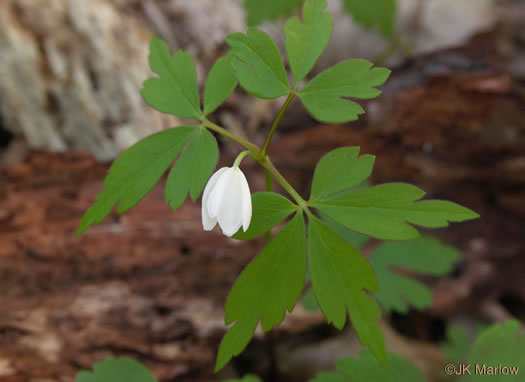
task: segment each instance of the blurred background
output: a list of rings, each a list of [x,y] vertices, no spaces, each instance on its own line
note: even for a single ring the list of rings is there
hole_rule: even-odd
[[[201,90],[210,65],[227,51],[224,35],[245,31],[247,24],[258,24],[283,48],[283,14],[296,14],[301,1],[279,1],[237,0],[0,0],[0,353],[0,382],[73,381],[75,373],[110,355],[128,355],[145,363],[161,381],[215,381],[252,372],[265,376],[271,364],[269,354],[276,353],[282,381],[305,381],[319,370],[332,368],[336,359],[358,353],[361,348],[350,326],[340,332],[325,323],[320,312],[309,312],[299,304],[269,339],[258,332],[246,351],[219,376],[213,374],[215,355],[224,330],[223,302],[236,277],[262,246],[262,241],[239,242],[201,229],[200,205],[187,202],[174,214],[164,202],[162,183],[133,210],[121,216],[113,215],[78,239],[74,229],[100,189],[109,164],[121,152],[142,137],[185,122],[150,109],[139,96],[142,81],[152,74],[147,64],[148,42],[152,35],[160,35],[172,49],[187,49],[195,59]],[[368,24],[349,11],[346,0],[327,0],[334,19],[334,36],[314,71],[318,72],[346,58],[363,57],[393,70],[381,97],[362,104],[368,113],[352,124],[323,126],[309,117],[299,102],[293,101],[268,152],[289,182],[306,195],[315,164],[324,153],[336,147],[358,145],[362,152],[377,155],[372,182],[408,181],[424,189],[429,197],[452,200],[481,213],[482,219],[430,232],[461,252],[461,257],[448,277],[423,279],[433,290],[433,303],[429,310],[385,313],[382,322],[388,349],[413,360],[433,382],[447,360],[441,349],[449,324],[460,323],[468,327],[525,317],[525,0],[392,0],[392,17],[380,16],[381,22]],[[261,144],[283,100],[258,100],[238,88],[212,118],[230,131]],[[243,161],[253,191],[264,189],[264,175],[252,161]],[[240,148],[220,138],[221,154],[219,166],[231,163]],[[363,250],[368,254],[373,242]]]

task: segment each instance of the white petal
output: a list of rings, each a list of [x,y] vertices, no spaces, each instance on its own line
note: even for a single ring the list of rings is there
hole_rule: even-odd
[[[203,229],[206,231],[211,231],[215,227],[217,223],[217,219],[216,217],[212,218],[206,213],[208,212],[203,211],[202,216],[202,221]]]
[[[223,192],[217,216],[218,222],[225,235],[230,236],[236,233],[242,225],[242,195],[240,179],[240,170],[237,168],[233,168],[232,171],[226,172],[219,180],[216,186],[218,188],[224,180]]]
[[[227,185],[228,185],[231,172],[233,168],[225,167],[223,171],[218,176],[215,184],[211,190],[208,198],[207,203],[208,212],[211,217],[217,217],[222,203],[222,200],[225,194]]]
[[[250,191],[248,183],[245,176],[241,170],[239,170],[240,175],[239,177],[241,189],[242,207],[242,223],[244,233],[248,230],[251,220],[252,214],[252,204]]]
[[[225,229],[223,229],[223,234],[229,237],[231,237],[238,232],[241,227],[241,221],[239,221],[239,222],[236,226],[232,227],[228,227]]]
[[[216,217],[211,217],[208,212],[208,207],[207,207],[209,196],[217,181],[219,177],[224,171],[228,169],[228,167],[223,167],[214,173],[210,178],[207,183],[203,193],[201,209],[202,223],[204,230],[209,231],[213,229],[217,223]]]

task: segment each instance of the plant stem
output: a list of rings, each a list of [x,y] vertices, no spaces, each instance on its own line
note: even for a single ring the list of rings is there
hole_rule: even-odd
[[[244,148],[252,153],[256,157],[260,157],[260,151],[259,147],[252,143],[239,137],[218,125],[206,119],[203,120],[203,125],[211,130],[216,132],[234,141]]]
[[[271,192],[272,190],[272,179],[273,179],[270,173],[265,169],[265,185],[266,191]]]
[[[248,155],[251,155],[251,152],[248,150],[244,151],[242,151],[237,157],[234,162],[233,166],[238,168],[243,158]]]
[[[264,333],[265,335],[266,344],[268,361],[269,361],[268,374],[268,380],[274,381],[278,380],[279,376],[279,372],[278,361],[276,356],[275,347],[274,335],[271,330],[268,332]],[[272,175],[265,167],[264,171],[265,175],[265,190],[268,192],[272,192]],[[271,230],[265,232],[264,240],[265,246],[271,241],[272,237]]]
[[[275,132],[284,113],[287,108],[295,96],[295,92],[291,92],[284,103],[279,112],[273,123],[269,133],[263,146],[261,151],[261,155],[262,157],[266,156],[267,150],[272,137]]]
[[[284,112],[294,97],[295,93],[290,93],[273,124],[268,136],[262,149],[254,144],[239,137],[216,124],[206,119],[203,120],[203,125],[211,130],[216,132],[232,140],[247,150],[240,153],[237,157],[234,164],[238,166],[243,158],[247,155],[249,155],[263,166],[265,174],[265,184],[267,193],[272,191],[272,178],[276,180],[283,188],[297,203],[300,209],[309,212],[307,203],[288,182],[277,169],[270,160],[266,153],[271,138],[278,126],[280,120]],[[270,365],[268,373],[269,375],[269,380],[275,381],[279,379],[280,374],[275,349],[274,333],[270,331],[264,334],[267,342],[268,356]],[[271,239],[271,232],[269,229],[265,234],[265,243],[267,244]]]
[[[268,157],[267,157],[262,160],[258,161],[271,175],[283,188],[297,203],[301,209],[305,209],[307,207],[307,203],[296,191],[275,167]]]
[[[307,203],[296,191],[280,173],[271,162],[267,155],[262,156],[262,150],[260,150],[258,146],[235,135],[223,128],[206,119],[203,120],[203,125],[211,130],[216,132],[234,141],[251,153],[251,156],[261,164],[268,172],[298,204],[301,209],[307,208]]]

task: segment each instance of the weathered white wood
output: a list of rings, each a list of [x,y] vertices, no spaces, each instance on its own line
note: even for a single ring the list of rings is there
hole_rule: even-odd
[[[175,119],[158,113],[144,104],[139,93],[142,81],[150,74],[147,64],[148,43],[151,33],[140,20],[127,14],[107,0],[1,0],[0,5],[0,100],[0,112],[6,128],[14,133],[24,135],[31,147],[55,150],[76,149],[88,150],[101,159],[112,158],[123,148],[143,137],[176,123]]]

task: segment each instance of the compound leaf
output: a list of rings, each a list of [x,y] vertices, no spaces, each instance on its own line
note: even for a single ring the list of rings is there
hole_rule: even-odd
[[[259,320],[265,332],[280,324],[284,318],[286,310],[291,312],[294,307],[302,289],[306,272],[306,245],[304,220],[301,213],[297,213],[293,219],[281,231],[244,270],[235,283],[227,299],[225,308],[227,325],[235,321],[234,325],[225,335],[220,346],[215,370],[220,370],[231,358],[242,351],[251,338]]]
[[[363,349],[360,353],[360,359],[352,358],[344,358],[337,361],[336,368],[349,378],[348,381],[357,382],[368,382],[372,381],[391,382],[425,382],[426,378],[420,369],[412,362],[397,354],[389,352],[387,354],[387,360],[386,367],[382,367],[369,351]]]
[[[171,57],[166,43],[157,37],[153,37],[150,42],[150,50],[149,61],[151,69],[161,77],[155,78],[150,78],[145,81],[141,93],[146,102],[154,108],[162,112],[188,118],[202,119],[202,114],[200,108],[200,103],[194,62],[187,51],[177,50]]]
[[[376,97],[381,93],[375,87],[384,83],[390,74],[389,69],[379,68],[370,69],[373,64],[368,61],[360,59],[352,59],[340,63],[320,73],[301,89],[298,94],[307,110],[319,121],[333,123],[339,123],[356,120],[359,114],[365,113],[362,107],[356,103],[343,97],[349,97],[359,99],[368,99]]]
[[[303,0],[267,0],[263,1],[259,0],[244,0],[244,6],[247,16],[247,25],[252,26],[257,25],[267,20],[274,20],[289,14],[300,6]]]
[[[368,28],[377,28],[384,36],[389,37],[393,36],[396,10],[397,5],[395,0],[377,0],[373,1],[353,0],[343,0],[344,7],[352,16],[357,22]]]
[[[476,370],[470,370],[472,374],[465,381],[486,382],[499,382],[510,381],[521,382],[525,381],[525,374],[522,373],[525,368],[525,336],[520,329],[520,322],[516,320],[509,320],[503,323],[494,324],[479,335],[474,344],[469,360],[470,364],[474,367],[486,368],[477,373]]]
[[[337,361],[336,367],[339,372],[320,372],[311,382],[368,382],[372,381],[391,382],[426,382],[426,378],[420,369],[412,362],[397,354],[389,352],[387,354],[387,362],[386,367],[382,366],[367,349],[360,352],[360,359],[347,357]]]
[[[249,28],[246,35],[239,33],[230,34],[226,37],[226,41],[233,50],[234,57],[232,61],[232,65],[235,75],[243,88],[250,93],[260,98],[269,99],[288,94],[290,87],[281,56],[276,44],[267,34],[260,30],[253,28]]]
[[[413,279],[392,271],[391,267],[397,267],[423,274],[437,276],[443,276],[451,271],[454,263],[459,259],[459,252],[454,248],[440,243],[436,238],[422,237],[417,239],[404,242],[392,242],[384,243],[375,250],[370,260],[373,267],[377,274],[379,285],[379,290],[375,295],[376,299],[383,309],[400,313],[407,313],[410,305],[419,310],[423,310],[431,306],[432,300],[432,294],[430,289],[422,283]]]
[[[189,190],[191,199],[195,202],[199,196],[216,165],[219,154],[217,143],[214,137],[208,130],[203,127],[197,127],[194,137],[184,151],[180,156],[171,170],[168,177],[165,190],[165,199],[174,211],[183,203]]]
[[[231,62],[233,58],[233,54],[231,51],[226,55],[218,59],[211,68],[206,80],[204,90],[204,116],[207,116],[219,107],[233,91],[237,85],[237,81],[233,73]]]
[[[104,361],[96,363],[93,368],[93,371],[81,371],[76,375],[75,380],[77,382],[115,382],[119,381],[134,382],[157,382],[156,378],[151,373],[144,365],[128,357],[121,357],[117,358],[113,357],[107,357]]]
[[[452,202],[439,200],[417,201],[425,195],[422,190],[412,185],[401,183],[391,183],[358,190],[328,199],[318,201],[312,204],[330,218],[352,230],[381,239],[394,240],[406,240],[418,237],[419,233],[410,223],[429,228],[445,227],[450,222],[460,222],[476,218],[480,216],[469,209]]]
[[[133,145],[116,159],[110,168],[108,176],[104,179],[104,189],[97,195],[95,203],[87,210],[82,219],[77,230],[77,235],[82,234],[90,225],[100,223],[111,211],[118,202],[118,214],[122,213],[134,207],[153,187],[191,138],[198,127],[194,126],[183,126],[176,128],[168,129],[154,134]]]
[[[356,120],[358,115],[364,113],[364,109],[355,102],[342,98],[347,97],[361,99],[367,99],[377,97],[381,92],[373,87],[383,84],[390,74],[390,70],[382,68],[369,69],[373,64],[369,61],[358,59],[354,59],[342,62],[320,73],[300,90],[298,94],[307,110],[311,113],[313,117],[322,122],[339,123]]]
[[[281,222],[292,213],[297,210],[297,206],[293,204],[290,200],[278,194],[269,192],[260,192],[252,195],[252,218],[249,229],[245,232],[241,229],[232,237],[243,240],[254,238],[263,234]]]
[[[290,65],[294,78],[297,85],[310,71],[319,57],[326,47],[331,35],[333,27],[331,15],[325,11],[327,4],[326,0],[313,0],[305,2],[303,9],[303,24],[298,17],[293,17],[287,21],[284,28],[286,47]]]
[[[372,171],[375,159],[375,156],[366,154],[358,157],[360,148],[356,146],[354,147],[345,147],[336,149],[323,156],[317,165],[314,174],[310,199],[312,201],[325,198],[333,194],[350,188],[362,182],[369,177]]]
[[[372,352],[382,363],[386,362],[386,354],[383,334],[377,321],[380,317],[380,310],[375,301],[365,293],[365,289],[373,292],[377,292],[377,280],[372,268],[364,256],[356,249],[344,240],[325,223],[314,216],[310,214],[309,219],[308,242],[309,248],[308,252],[309,256],[313,290],[317,301],[327,320],[340,329],[344,326],[348,309],[352,323],[362,344],[369,347]]]

